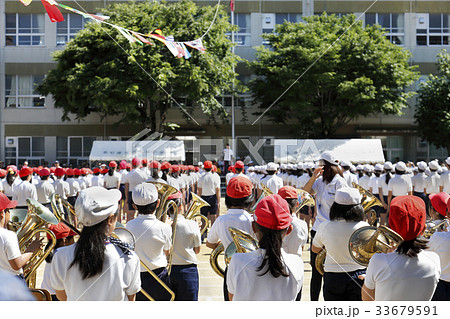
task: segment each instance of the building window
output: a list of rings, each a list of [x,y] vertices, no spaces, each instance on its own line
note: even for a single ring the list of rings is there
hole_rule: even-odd
[[[5,75],[5,106],[9,108],[17,108],[44,107],[45,101],[45,97],[39,95],[36,91],[37,86],[41,84],[44,77],[43,75]]]
[[[393,44],[400,45],[404,45],[405,32],[404,25],[404,15],[402,14],[386,13],[388,14],[372,13],[365,13],[365,25],[379,25],[386,31],[385,35]]]
[[[5,42],[7,46],[43,46],[45,43],[45,23],[45,14],[6,14],[6,23]]]
[[[421,14],[418,18],[418,23],[416,31],[416,42],[418,46],[444,46],[449,45],[450,31],[450,14]]]
[[[235,43],[239,46],[250,46],[251,44],[251,18],[249,13],[235,13],[234,16],[234,22],[239,28],[239,29],[235,35]]]
[[[18,136],[20,137],[11,137],[7,138],[7,145],[5,148],[5,157],[6,163],[17,165],[22,164],[27,161],[29,165],[38,166],[43,164],[45,160],[45,141],[44,136],[40,137]]]
[[[65,20],[61,22],[57,22],[57,45],[60,46],[64,45],[70,40],[74,38],[77,32],[83,29],[85,24],[85,19],[81,15],[68,13],[70,14],[63,14]]]
[[[93,142],[97,139],[94,137],[81,137],[77,136],[63,137],[57,136],[57,160],[62,164],[70,164],[73,166],[80,166],[89,161],[89,156],[92,148]]]
[[[285,21],[294,23],[303,22],[302,17],[302,15],[297,13],[277,13],[276,16],[275,20],[275,24],[283,24]]]

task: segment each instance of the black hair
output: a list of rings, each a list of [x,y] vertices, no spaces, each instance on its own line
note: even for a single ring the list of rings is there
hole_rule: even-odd
[[[102,272],[105,252],[106,247],[105,242],[107,238],[106,233],[108,225],[108,218],[103,221],[92,226],[84,226],[80,235],[80,237],[75,247],[74,258],[68,269],[74,266],[78,265],[82,279],[86,279],[91,278]],[[117,210],[116,215],[119,214]]]
[[[12,186],[13,183],[16,177],[14,172],[12,171],[8,172],[8,173],[6,177],[6,180],[9,185]]]
[[[322,177],[323,181],[327,184],[331,182],[336,175],[341,175],[339,176],[343,177],[342,171],[340,167],[337,165],[333,165],[326,161],[324,161],[324,164]]]
[[[48,180],[49,179],[49,175],[47,175],[39,177],[42,179],[40,180]]]
[[[182,206],[181,205],[185,202],[180,198],[177,198],[169,200],[172,201],[175,203],[176,207]],[[170,215],[174,214],[174,209],[172,205],[170,205],[168,210],[168,214]]]
[[[225,203],[228,209],[232,207],[237,207],[243,209],[249,209],[252,203],[254,198],[253,194],[243,198],[233,198],[227,195],[225,197]]]
[[[48,255],[45,259],[45,260],[47,263],[51,263],[56,249],[63,246],[64,238],[61,238],[56,240],[56,243],[54,248]],[[74,236],[67,236],[66,239],[66,241],[70,241],[73,237]],[[46,246],[45,249],[46,251],[52,243],[49,241]]]
[[[137,209],[139,214],[144,215],[148,215],[154,213],[156,210],[158,201],[156,201],[150,204],[141,206],[142,205],[135,205]]]
[[[162,174],[161,179],[162,179],[167,182],[167,175],[169,171],[168,169],[164,169],[163,171],[162,169]]]
[[[264,258],[261,264],[256,270],[261,273],[257,275],[262,276],[270,271],[271,275],[276,278],[281,276],[288,277],[289,275],[286,271],[285,265],[282,258],[281,254],[281,250],[283,239],[288,229],[279,230],[275,230],[267,228],[255,223],[255,227],[257,231],[262,234],[259,243],[260,248],[266,249],[266,252]],[[268,266],[264,272],[262,272],[265,267]]]
[[[356,205],[344,205],[334,202],[330,209],[330,220],[344,220],[347,222],[358,222],[364,220],[365,216],[363,207],[360,204]]]
[[[296,198],[288,198],[290,199],[285,199],[287,202],[290,208],[290,212],[291,214],[295,213],[295,209],[296,209],[298,203],[298,199]]]
[[[277,172],[274,170],[265,170],[267,171],[267,175],[273,175]]]
[[[207,172],[209,172],[213,169],[211,168],[205,168],[203,169]]]
[[[20,177],[22,181],[26,181],[28,177],[29,176],[31,175],[27,175],[25,176]]]
[[[398,175],[403,175],[407,172],[403,171],[399,171],[398,169],[395,169],[395,173]]]
[[[243,170],[243,168],[235,168],[235,171],[239,173],[241,173]]]
[[[151,168],[152,178],[156,180],[160,179],[159,178],[159,172],[157,168]]]
[[[115,169],[114,167],[110,167],[108,171],[108,175],[111,176],[113,176]]]
[[[390,171],[386,171],[385,179],[385,183],[388,184],[390,179],[392,178],[392,175]]]
[[[417,256],[421,251],[426,249],[428,248],[427,244],[428,240],[416,238],[408,241],[404,241],[397,247],[396,252],[407,255],[409,257],[417,257]]]

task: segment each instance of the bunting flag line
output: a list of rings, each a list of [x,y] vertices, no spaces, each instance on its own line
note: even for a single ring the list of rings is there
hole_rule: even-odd
[[[153,30],[153,33],[144,34],[118,26],[105,21],[110,18],[107,16],[95,15],[80,11],[69,6],[59,3],[54,0],[41,0],[42,3],[49,16],[50,20],[53,22],[60,22],[64,21],[64,18],[58,7],[62,8],[66,10],[80,15],[86,18],[93,19],[99,23],[103,23],[109,25],[114,28],[131,43],[138,43],[141,45],[147,44],[148,45],[155,45],[146,38],[149,38],[157,40],[163,43],[175,57],[188,59],[192,56],[186,47],[186,45],[202,53],[207,49],[203,46],[202,39],[204,35],[200,38],[191,41],[177,42],[172,35],[165,37],[160,29]],[[18,0],[27,7],[32,1],[31,0]]]

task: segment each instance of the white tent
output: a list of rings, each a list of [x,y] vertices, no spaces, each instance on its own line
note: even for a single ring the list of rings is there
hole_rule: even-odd
[[[297,140],[293,139],[273,139],[274,151],[274,158],[276,163],[286,163],[309,162],[317,161],[322,153],[326,151],[331,152],[334,156],[340,160],[346,160],[355,163],[383,163],[385,160],[382,145],[380,139],[301,139]]]
[[[183,141],[167,140],[157,140],[147,141],[94,141],[89,158],[90,161],[107,161],[112,160],[119,161],[124,160],[131,161],[134,157],[141,158],[147,158],[148,160],[167,161],[185,161],[185,150]]]

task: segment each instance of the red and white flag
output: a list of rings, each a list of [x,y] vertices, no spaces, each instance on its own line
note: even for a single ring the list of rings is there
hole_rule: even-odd
[[[231,11],[234,11],[234,0],[230,0],[230,7]]]

